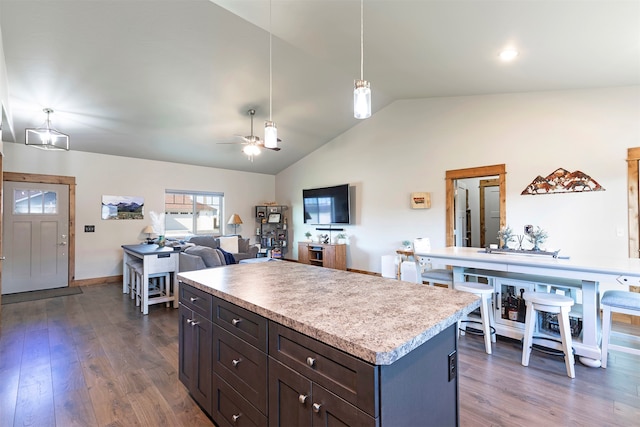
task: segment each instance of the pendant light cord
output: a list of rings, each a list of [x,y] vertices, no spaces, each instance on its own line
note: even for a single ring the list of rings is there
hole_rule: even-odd
[[[269,0],[269,121],[272,121],[272,15],[271,0]]]
[[[361,54],[361,80],[364,80],[363,73],[364,52],[364,43],[363,14],[363,1],[365,0],[361,0],[361,8],[360,12],[361,17],[360,22],[361,29],[360,34],[361,42],[360,40]]]

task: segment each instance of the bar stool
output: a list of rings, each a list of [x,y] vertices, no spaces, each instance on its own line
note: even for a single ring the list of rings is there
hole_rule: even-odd
[[[533,333],[537,319],[538,311],[557,314],[563,351],[567,374],[571,378],[575,378],[575,363],[572,346],[572,340],[569,319],[569,313],[570,309],[574,304],[574,300],[569,297],[553,293],[539,292],[525,292],[523,296],[526,304],[526,312],[525,329],[523,341],[522,366],[528,366],[530,357],[533,337]]]
[[[136,298],[138,286],[138,278],[141,282],[142,275],[142,271],[143,265],[141,261],[135,260],[131,260],[126,263],[128,271],[128,275],[127,288],[131,299]]]
[[[455,290],[472,293],[479,296],[481,300],[480,308],[481,318],[482,330],[484,337],[486,354],[492,354],[492,349],[491,342],[496,342],[493,309],[491,303],[494,290],[492,286],[476,282],[456,282],[452,285]],[[462,322],[471,322],[468,320],[462,320],[458,322],[458,331],[460,332]],[[466,333],[466,326],[464,330]]]
[[[610,290],[605,292],[602,297],[601,302],[603,309],[603,313],[601,366],[606,369],[607,365],[608,351],[610,349],[632,354],[640,355],[640,349],[609,343],[612,332],[611,324],[613,312],[636,316],[640,316],[640,293],[625,291]],[[628,334],[616,332],[616,335],[627,338],[631,338],[637,341],[638,337]]]

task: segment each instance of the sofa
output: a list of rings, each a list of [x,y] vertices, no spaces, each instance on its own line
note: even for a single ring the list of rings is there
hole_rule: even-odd
[[[211,236],[193,236],[187,243],[192,244],[179,254],[179,271],[190,271],[237,263],[241,260],[255,258],[257,257],[258,249],[257,245],[251,245],[248,238],[243,238],[240,236],[224,236],[219,238]],[[227,255],[232,255],[232,258]]]

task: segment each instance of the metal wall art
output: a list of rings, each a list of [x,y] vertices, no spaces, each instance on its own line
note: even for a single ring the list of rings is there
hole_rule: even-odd
[[[522,191],[521,195],[531,195],[576,192],[601,191],[605,190],[602,186],[588,175],[578,170],[570,172],[561,167],[546,177],[538,176]]]
[[[430,193],[426,192],[415,192],[411,194],[411,208],[416,209],[427,209],[431,207]]]

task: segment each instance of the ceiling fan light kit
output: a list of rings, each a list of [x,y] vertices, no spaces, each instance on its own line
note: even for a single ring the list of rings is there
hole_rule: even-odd
[[[25,129],[25,144],[40,149],[46,150],[69,151],[69,136],[51,127],[50,120],[50,116],[54,111],[48,107],[42,110],[48,116],[42,126],[38,128],[29,128]]]

